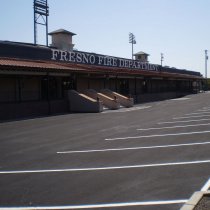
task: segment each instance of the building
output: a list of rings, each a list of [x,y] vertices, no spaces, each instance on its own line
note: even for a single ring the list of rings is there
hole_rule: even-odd
[[[134,54],[135,58],[135,60],[138,60],[142,62],[148,62],[148,56],[150,55],[144,52],[140,51],[140,52]]]
[[[132,97],[136,103],[179,97],[191,93],[196,92],[200,89],[203,78],[201,74],[197,72],[161,66],[153,64],[148,62],[148,54],[142,52],[135,54],[136,59],[134,60],[73,50],[72,38],[75,34],[65,30],[61,29],[48,34],[52,36],[52,43],[50,47],[36,45],[32,44],[4,41],[0,41],[0,120],[7,120],[17,118],[29,117],[72,112],[69,102],[68,90],[74,90],[81,93],[88,89],[93,89],[97,91],[104,89],[109,89],[123,95]]]

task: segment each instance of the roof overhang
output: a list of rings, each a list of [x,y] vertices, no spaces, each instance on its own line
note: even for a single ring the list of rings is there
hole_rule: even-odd
[[[82,73],[101,74],[115,75],[123,75],[131,77],[147,77],[166,78],[181,79],[179,78],[188,79],[197,79],[201,80],[204,78],[198,76],[183,74],[165,72],[134,69],[114,67],[108,67],[92,65],[72,63],[58,62],[48,61],[32,60],[28,60],[9,58],[0,58],[0,72],[7,70],[13,71],[17,73],[17,71],[40,72],[54,72],[69,73],[73,72]]]

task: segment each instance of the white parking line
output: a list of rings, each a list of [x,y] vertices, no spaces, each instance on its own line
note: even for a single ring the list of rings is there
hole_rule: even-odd
[[[156,167],[175,166],[184,165],[201,164],[210,163],[210,160],[201,160],[199,161],[188,161],[184,162],[160,163],[154,164],[136,165],[118,166],[105,167],[85,168],[79,168],[61,169],[54,169],[36,170],[25,170],[7,171],[0,171],[0,175],[3,174],[18,174],[37,173],[49,173],[68,172],[75,172],[90,171],[109,170],[129,169],[140,168]]]
[[[124,108],[117,110],[107,110],[103,112],[101,112],[102,114],[111,113],[120,113],[134,111],[145,109],[152,107],[150,106],[142,106],[140,107],[134,107],[128,108]]]
[[[181,121],[176,121],[164,122],[160,122],[157,124],[167,124],[180,123],[184,123],[193,122],[206,121],[210,121],[210,119],[198,119],[200,120],[195,120]]]
[[[84,209],[103,208],[111,208],[120,207],[139,206],[144,206],[161,205],[165,205],[176,204],[185,203],[189,200],[185,199],[181,199],[183,200],[177,200],[159,201],[154,201],[138,202],[134,202],[116,203],[101,204],[85,205],[78,205],[60,206],[43,206],[18,207],[14,207],[4,208],[0,208],[2,210],[23,210],[46,210],[50,209],[54,210],[61,209],[59,210],[68,209]]]
[[[154,130],[169,129],[178,128],[193,127],[203,126],[210,125],[210,123],[205,123],[207,124],[200,124],[186,125],[180,126],[182,125],[178,126],[164,127],[150,128],[146,128],[136,129],[141,131]]]
[[[134,150],[151,149],[164,148],[177,147],[186,146],[190,146],[205,145],[210,144],[210,142],[198,142],[196,143],[192,143],[180,144],[168,145],[152,146],[139,147],[123,148],[104,149],[98,150],[85,150],[73,151],[69,151],[57,152],[57,154],[66,154],[83,153],[87,153],[102,152],[106,152],[119,151]]]
[[[193,115],[206,114],[210,114],[210,112],[197,112],[193,113],[185,114],[186,115]]]
[[[210,109],[210,107],[204,107],[201,109]]]
[[[172,119],[181,119],[194,118],[206,117],[210,117],[210,115],[197,115],[195,116],[194,114],[193,116],[181,117],[175,117]]]
[[[209,111],[210,111],[210,109],[200,109],[196,111],[202,112]]]
[[[210,187],[210,179],[208,179],[208,180],[202,188],[201,191],[208,191],[208,190]]]
[[[208,131],[201,131],[193,132],[179,133],[163,134],[158,134],[143,136],[138,136],[124,137],[110,138],[104,139],[107,141],[121,140],[132,139],[149,138],[159,137],[174,136],[190,135],[200,134],[209,133],[210,133],[210,130],[206,130]]]
[[[176,101],[189,100],[191,98],[177,98],[173,99],[171,99],[169,100]]]

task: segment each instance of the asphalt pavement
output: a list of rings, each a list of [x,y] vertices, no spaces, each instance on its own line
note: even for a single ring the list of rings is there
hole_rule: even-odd
[[[90,114],[71,114],[31,119],[0,123],[0,208],[39,209],[105,209],[178,210],[188,200],[195,191],[200,191],[210,178],[210,93],[206,92],[176,99],[136,105],[131,108],[123,108],[119,110],[107,110],[102,113]]]

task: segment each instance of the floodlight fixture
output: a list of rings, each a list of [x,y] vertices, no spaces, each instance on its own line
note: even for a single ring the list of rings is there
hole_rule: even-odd
[[[48,21],[49,11],[49,7],[47,1],[48,0],[34,0],[34,43],[36,46],[37,42],[37,24],[42,25],[46,27],[46,44],[48,47]]]
[[[133,58],[133,45],[136,44],[135,35],[134,34],[130,32],[129,35],[129,43],[133,44],[132,45],[132,60]]]
[[[161,67],[164,59],[164,55],[165,54],[161,53]]]

